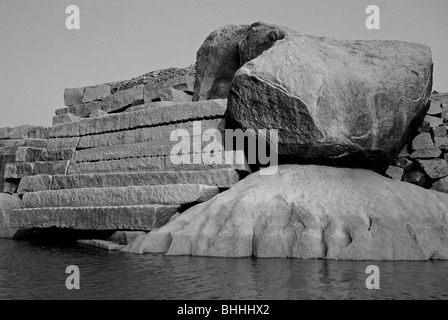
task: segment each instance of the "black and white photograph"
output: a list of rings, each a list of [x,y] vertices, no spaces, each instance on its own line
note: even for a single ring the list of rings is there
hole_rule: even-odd
[[[297,312],[299,300],[448,300],[448,0],[0,0],[0,300],[147,300],[154,315],[187,319],[264,317],[281,318],[281,312]]]

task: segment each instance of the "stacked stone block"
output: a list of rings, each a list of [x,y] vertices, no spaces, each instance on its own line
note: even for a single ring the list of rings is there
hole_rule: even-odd
[[[103,84],[91,87],[65,89],[64,95],[64,99],[66,107],[61,109],[56,110],[56,114],[53,119],[53,125],[70,122],[75,122],[81,118],[98,117],[106,115],[110,113],[116,113],[128,110],[133,111],[132,107],[155,102],[167,101],[168,102],[191,102],[194,89],[194,77],[190,76],[182,76],[161,82],[135,85],[136,86],[112,93],[111,86],[107,84]]]
[[[386,175],[393,179],[411,183],[438,191],[448,193],[448,136],[447,132],[448,116],[448,94],[432,93],[430,105],[423,123],[419,129],[417,134],[403,149],[387,170]]]
[[[40,126],[23,125],[15,128],[0,128],[0,192],[12,194],[16,192],[20,179],[20,174],[15,174],[11,175],[8,168],[10,163],[17,161],[16,152],[22,148],[45,148],[47,145],[49,130],[50,129]]]
[[[240,179],[240,174],[250,171],[242,151],[226,151],[210,153],[203,150],[211,139],[202,139],[209,128],[220,134],[225,128],[224,117],[227,105],[227,99],[191,102],[194,78],[186,75],[166,81],[136,86],[112,93],[108,85],[76,89],[66,89],[64,96],[67,107],[56,111],[55,124],[48,132],[48,145],[44,148],[26,147],[18,148],[15,161],[7,166],[8,176],[21,178],[18,192],[22,198],[22,209],[15,210],[11,218],[13,227],[28,228],[46,228],[51,227],[98,230],[139,230],[148,231],[163,225],[174,215],[194,204],[209,200],[221,191],[229,188]],[[180,140],[172,138],[172,133],[180,129],[188,134],[191,144],[190,151],[182,155],[184,160],[181,164],[172,160],[172,149]],[[222,145],[224,134],[213,137]]]

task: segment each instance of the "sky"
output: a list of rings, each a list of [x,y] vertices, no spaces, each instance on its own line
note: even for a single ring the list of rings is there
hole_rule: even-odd
[[[259,21],[283,25],[304,34],[333,37],[341,39],[378,39],[399,40],[422,43],[431,46],[434,65],[434,90],[448,92],[448,18],[448,0],[223,0],[0,0],[0,127],[12,127],[24,124],[51,126],[54,110],[64,107],[63,94],[65,88],[80,87],[128,79],[155,70],[170,67],[185,67],[195,62],[196,52],[208,35],[221,26],[229,24],[249,24]],[[368,16],[365,12],[368,5],[377,5],[380,10],[380,30],[368,30],[364,24]],[[68,5],[77,5],[80,10],[80,30],[67,30],[65,23],[68,16],[65,12]]]

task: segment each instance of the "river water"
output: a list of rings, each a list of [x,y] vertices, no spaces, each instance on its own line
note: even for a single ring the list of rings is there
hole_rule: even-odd
[[[149,254],[145,255],[138,255],[115,252],[109,252],[72,243],[60,245],[32,241],[0,240],[0,299],[286,299],[448,299],[448,262],[435,261],[425,262],[361,262],[316,260],[235,258],[176,257]],[[365,285],[367,277],[366,267],[373,264],[378,265],[380,272],[380,290],[368,290]],[[68,265],[77,265],[80,271],[80,290],[68,290],[65,285],[68,276],[65,272]]]

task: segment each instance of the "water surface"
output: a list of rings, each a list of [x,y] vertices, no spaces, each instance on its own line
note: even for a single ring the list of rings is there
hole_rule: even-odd
[[[173,257],[152,254],[138,255],[105,251],[73,244],[58,245],[32,241],[0,240],[0,299],[286,299],[448,299],[448,262],[437,261],[423,262],[361,262],[316,260],[235,258]],[[369,290],[365,288],[366,267],[375,263],[380,269],[380,290]],[[80,290],[67,290],[65,282],[68,275],[65,271],[68,265],[77,265],[80,270]]]

